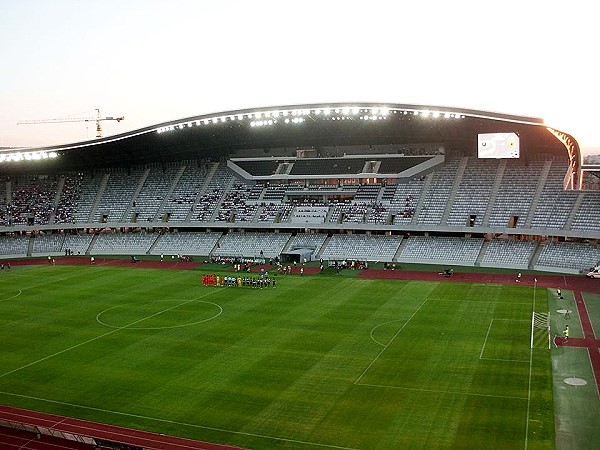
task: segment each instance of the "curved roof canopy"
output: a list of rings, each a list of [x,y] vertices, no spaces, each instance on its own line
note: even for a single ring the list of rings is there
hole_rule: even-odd
[[[28,152],[55,153],[61,157],[43,162],[45,167],[76,170],[102,167],[159,163],[188,159],[217,158],[235,153],[239,156],[246,149],[301,148],[316,148],[336,146],[416,144],[440,143],[447,151],[476,155],[478,133],[514,132],[519,136],[522,157],[545,153],[570,158],[572,171],[578,171],[580,158],[577,142],[568,134],[547,128],[541,118],[448,107],[400,104],[348,103],[323,104],[292,105],[230,111],[196,116],[167,122],[120,134],[89,141],[31,149],[14,149],[0,153]],[[23,165],[0,164],[0,173],[28,170]]]

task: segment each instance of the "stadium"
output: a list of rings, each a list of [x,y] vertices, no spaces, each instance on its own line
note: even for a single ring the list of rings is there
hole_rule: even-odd
[[[542,118],[440,106],[356,103],[292,105],[222,112],[181,119],[90,141],[41,148],[0,149],[0,302],[5,349],[0,357],[0,436],[6,448],[181,448],[484,448],[594,448],[593,432],[600,424],[600,342],[593,332],[600,324],[600,280],[584,277],[600,264],[600,199],[597,168],[584,164],[577,141],[567,132],[546,126]],[[209,275],[233,281],[209,286],[201,280]]]

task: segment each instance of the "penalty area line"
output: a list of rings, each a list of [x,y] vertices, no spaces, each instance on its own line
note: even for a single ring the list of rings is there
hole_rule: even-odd
[[[363,371],[359,376],[354,382],[354,384],[358,384],[363,377],[371,368],[375,363],[387,349],[390,345],[400,333],[412,319],[418,313],[428,300],[428,296],[411,315],[402,326],[392,337],[388,343],[384,345],[382,349],[371,362]]]

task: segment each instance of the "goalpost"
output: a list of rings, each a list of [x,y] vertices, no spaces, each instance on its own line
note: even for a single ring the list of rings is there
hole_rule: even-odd
[[[534,345],[534,340],[535,336],[540,336],[538,337],[545,340],[547,339],[548,344],[548,349],[551,349],[551,341],[549,313],[542,313],[532,312],[531,331],[531,335],[530,348],[533,349]]]

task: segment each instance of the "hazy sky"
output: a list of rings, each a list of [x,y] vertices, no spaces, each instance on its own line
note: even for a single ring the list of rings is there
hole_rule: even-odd
[[[356,102],[407,103],[470,108],[543,117],[547,124],[574,135],[582,147],[600,147],[600,77],[596,5],[591,1],[504,0],[500,2],[473,1],[281,0],[221,0],[205,1],[163,0],[0,0],[0,146],[36,146],[92,139],[95,135],[95,123],[16,125],[19,120],[67,117],[99,108],[107,115],[125,116],[125,122],[103,122],[105,136],[184,117],[233,109],[319,102]]]

